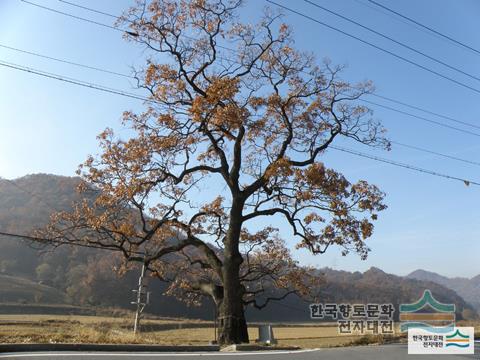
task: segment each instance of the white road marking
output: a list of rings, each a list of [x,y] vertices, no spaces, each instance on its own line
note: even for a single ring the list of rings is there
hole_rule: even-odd
[[[166,352],[158,353],[145,353],[133,352],[129,353],[109,352],[44,352],[34,353],[36,352],[28,353],[9,353],[0,355],[0,358],[35,357],[71,356],[116,356],[120,357],[131,356],[139,357],[164,356],[239,356],[262,355],[271,355],[294,354],[318,351],[319,349],[306,349],[304,350],[282,351],[259,351],[237,352],[215,352],[193,353],[181,353],[183,352],[171,353]]]

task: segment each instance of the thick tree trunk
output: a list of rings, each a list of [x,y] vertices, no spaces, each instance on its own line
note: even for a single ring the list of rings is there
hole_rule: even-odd
[[[245,320],[243,305],[239,306],[233,303],[233,306],[220,306],[219,327],[219,335],[218,340],[221,345],[233,344],[248,343],[249,341],[246,319]]]
[[[246,319],[244,313],[244,308],[242,299],[243,295],[241,286],[238,280],[238,272],[236,278],[232,276],[229,281],[224,281],[224,297],[219,307],[219,344],[231,344],[248,343],[249,341]]]
[[[224,252],[225,256],[223,267],[223,299],[219,307],[219,344],[230,344],[249,343],[246,319],[244,314],[243,295],[243,287],[239,279],[240,267],[243,259],[239,251],[239,241],[242,224],[242,215],[243,201],[234,198],[231,209],[229,229],[226,236]]]

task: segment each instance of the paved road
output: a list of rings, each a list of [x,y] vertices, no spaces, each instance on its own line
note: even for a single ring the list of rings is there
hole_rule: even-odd
[[[171,358],[177,360],[193,360],[198,357],[201,360],[238,360],[288,360],[292,359],[297,360],[374,360],[378,359],[395,360],[425,360],[432,357],[422,355],[407,355],[407,345],[388,345],[384,346],[373,346],[327,349],[314,350],[291,352],[258,352],[236,353],[203,353],[191,354],[179,353],[175,354],[171,353],[160,353],[156,354],[148,353],[139,353],[135,354],[127,353],[81,353],[77,352],[73,353],[32,353],[0,354],[0,359],[19,360],[44,360],[48,359],[63,360],[71,359],[78,360],[131,360],[135,359],[148,360],[162,360],[166,358]],[[475,355],[442,355],[440,360],[480,359],[480,344],[476,344]]]

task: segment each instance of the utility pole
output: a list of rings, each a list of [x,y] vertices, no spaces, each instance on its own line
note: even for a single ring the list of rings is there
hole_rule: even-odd
[[[218,320],[217,307],[216,302],[214,302],[214,344],[218,344],[217,327],[217,318]]]
[[[142,266],[141,273],[138,281],[138,285],[137,289],[132,290],[136,295],[136,301],[130,303],[136,305],[136,309],[134,327],[134,336],[139,332],[139,326],[142,312],[147,304],[149,304],[150,296],[150,292],[144,290],[147,286],[143,284],[144,276],[145,276],[146,266],[145,261]]]
[[[218,318],[217,307],[217,303],[216,301],[212,299],[213,309],[214,309],[213,316],[214,335],[214,340],[210,341],[210,344],[214,345],[218,344]]]

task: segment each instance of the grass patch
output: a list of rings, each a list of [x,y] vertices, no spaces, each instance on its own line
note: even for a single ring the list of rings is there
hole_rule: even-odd
[[[192,345],[202,345],[207,344],[214,339],[214,331],[212,322],[199,320],[164,318],[148,318],[142,320],[143,331],[135,337],[132,332],[133,317],[84,316],[80,315],[0,315],[0,343],[90,343],[135,344]],[[336,324],[273,324],[274,335],[280,345],[291,346],[298,346],[305,348],[334,347],[356,345],[380,344],[389,341],[398,341],[399,337],[390,337],[351,335],[338,335]],[[248,329],[251,342],[258,338],[258,330],[256,326],[252,326]]]
[[[380,345],[395,342],[404,342],[407,338],[406,334],[401,334],[397,335],[365,335],[357,338],[351,341],[348,345],[355,346],[376,345]]]

